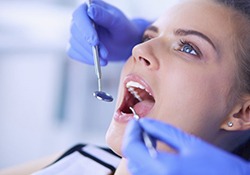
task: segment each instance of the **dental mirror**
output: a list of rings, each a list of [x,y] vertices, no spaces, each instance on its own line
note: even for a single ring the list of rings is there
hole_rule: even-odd
[[[97,76],[98,82],[98,91],[96,91],[93,93],[93,97],[94,95],[97,99],[107,102],[111,102],[113,101],[113,97],[109,94],[103,91],[102,92],[101,83],[101,74],[100,61],[98,49],[98,46],[92,46],[92,50],[94,59],[95,72]]]
[[[112,102],[113,101],[113,97],[109,94],[102,91],[96,91],[92,94],[98,99],[106,102]]]
[[[103,91],[102,92],[101,83],[101,75],[102,77],[101,70],[99,54],[99,50],[98,45],[94,45],[96,46],[92,46],[92,51],[94,59],[94,62],[95,72],[97,76],[98,82],[98,91],[95,91],[93,94],[93,96],[100,100],[107,102],[111,102],[113,101],[113,97],[109,94]],[[91,3],[91,0],[88,0],[88,5],[92,4]],[[95,28],[95,24],[92,22],[93,27]]]

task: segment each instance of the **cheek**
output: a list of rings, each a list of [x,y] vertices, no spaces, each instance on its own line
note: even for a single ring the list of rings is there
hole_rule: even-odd
[[[178,71],[170,70],[166,75],[162,84],[164,84],[160,90],[162,95],[160,97],[159,106],[158,117],[161,117],[161,120],[165,120],[165,122],[170,123],[182,129],[192,133],[199,136],[203,133],[211,130],[211,127],[219,129],[221,123],[225,114],[226,103],[227,95],[227,91],[223,87],[223,83],[221,77],[217,76],[212,73],[200,70],[194,69],[178,69]]]
[[[119,97],[122,97],[124,92],[123,91],[123,83],[122,83],[125,77],[131,69],[132,66],[133,68],[132,58],[130,57],[126,62],[123,67],[121,73],[120,77],[120,81],[118,89],[118,95],[116,103],[116,108],[114,109],[117,109],[120,104],[122,100],[123,99]]]

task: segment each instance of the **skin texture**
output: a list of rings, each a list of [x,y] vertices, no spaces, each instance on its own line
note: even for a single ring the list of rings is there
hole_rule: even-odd
[[[180,3],[169,9],[157,20],[153,23],[151,28],[145,32],[146,41],[134,47],[132,55],[126,63],[122,71],[116,108],[116,110],[120,107],[124,96],[124,79],[129,75],[135,75],[140,77],[151,87],[155,99],[155,103],[152,109],[146,116],[167,123],[171,124],[187,132],[197,136],[211,143],[218,145],[222,145],[227,142],[224,140],[225,131],[234,129],[228,127],[225,123],[238,111],[239,103],[237,98],[233,98],[234,92],[230,89],[234,87],[235,79],[235,72],[237,71],[236,60],[233,51],[235,47],[233,41],[234,28],[231,20],[228,18],[230,10],[211,1],[189,0]],[[118,122],[113,119],[106,135],[106,139],[109,146],[117,153],[121,155],[121,147],[124,133],[127,123]],[[125,166],[123,160],[120,167],[117,171],[118,174],[125,174]],[[157,149],[168,150],[168,148],[162,144],[158,144]]]

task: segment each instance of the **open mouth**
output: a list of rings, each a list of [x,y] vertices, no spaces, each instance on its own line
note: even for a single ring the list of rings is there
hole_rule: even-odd
[[[132,112],[129,107],[133,107],[135,111],[140,117],[144,117],[145,116],[150,112],[153,107],[155,103],[155,100],[152,94],[151,90],[147,84],[141,83],[138,82],[133,80],[130,80],[125,82],[125,91],[123,101],[119,109],[122,115],[132,114]]]

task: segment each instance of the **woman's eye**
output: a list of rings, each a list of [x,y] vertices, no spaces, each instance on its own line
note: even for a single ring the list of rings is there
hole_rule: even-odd
[[[178,50],[182,52],[196,56],[200,56],[202,55],[199,49],[188,42],[181,40],[180,39],[179,48]]]
[[[189,44],[187,43],[183,43],[180,49],[180,51],[190,54],[195,55],[197,56],[198,54],[194,48]]]

